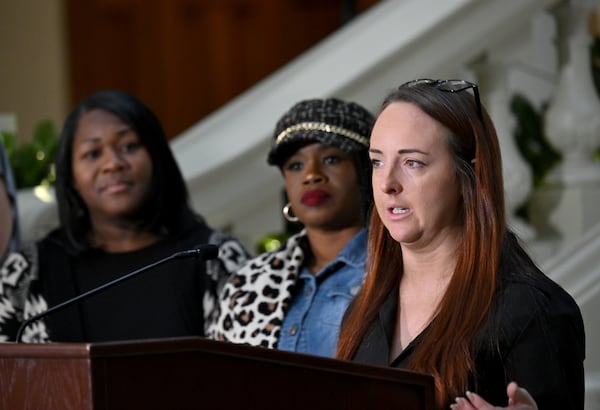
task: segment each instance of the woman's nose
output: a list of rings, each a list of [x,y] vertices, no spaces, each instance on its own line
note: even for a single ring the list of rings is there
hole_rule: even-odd
[[[319,162],[315,161],[309,161],[306,165],[303,183],[306,184],[321,182],[325,180],[325,176]]]
[[[389,194],[396,194],[402,191],[402,185],[401,183],[392,170],[380,170],[379,177],[379,186],[382,192]]]
[[[125,166],[126,162],[122,154],[118,150],[114,149],[107,149],[105,157],[103,163],[103,169],[107,170],[111,170],[123,168]]]

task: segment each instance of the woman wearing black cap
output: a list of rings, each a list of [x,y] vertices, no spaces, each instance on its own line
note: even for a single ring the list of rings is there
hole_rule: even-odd
[[[331,357],[335,354],[341,319],[348,304],[361,286],[365,268],[366,242],[365,221],[371,198],[370,171],[368,148],[370,134],[374,118],[370,112],[357,104],[331,98],[306,100],[295,104],[277,123],[272,146],[268,156],[268,163],[279,167],[283,175],[289,202],[282,210],[287,219],[303,224],[303,229],[275,251],[268,252],[248,262],[224,287],[220,299],[220,316],[209,328],[208,335],[214,339]]]

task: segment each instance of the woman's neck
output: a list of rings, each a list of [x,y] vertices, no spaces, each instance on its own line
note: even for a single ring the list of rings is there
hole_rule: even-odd
[[[425,255],[413,255],[403,251],[403,267],[402,282],[406,283],[413,286],[428,288],[432,283],[443,282],[452,276],[456,262],[456,254],[435,254],[425,257]]]
[[[419,334],[423,331],[435,316],[438,308],[453,275],[457,259],[457,250],[460,240],[438,242],[436,246],[425,249],[408,246],[402,246],[403,270],[402,277],[399,288],[399,300],[396,324],[390,350],[390,359],[392,360]]]
[[[318,272],[325,266],[336,258],[343,249],[360,230],[361,226],[353,226],[333,231],[307,228],[307,235],[311,251],[311,255],[305,262],[305,266],[314,274]]]
[[[145,230],[141,230],[136,224],[129,222],[106,222],[93,224],[89,239],[91,247],[101,249],[107,252],[112,253],[130,252],[144,248],[156,242],[159,238],[158,234]]]
[[[427,286],[434,282],[442,281],[452,275],[458,258],[458,250],[462,242],[461,231],[457,228],[452,228],[441,233],[431,240],[424,244],[401,244],[402,249],[403,269],[403,277],[402,281],[412,284],[424,283]]]

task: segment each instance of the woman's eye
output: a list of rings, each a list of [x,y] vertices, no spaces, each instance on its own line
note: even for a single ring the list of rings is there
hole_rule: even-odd
[[[87,159],[95,159],[99,157],[100,155],[100,150],[98,149],[94,149],[86,151],[82,154],[82,158]]]
[[[123,144],[121,148],[122,151],[125,152],[131,152],[138,148],[141,144],[137,142],[128,142],[124,144]]]
[[[286,165],[285,169],[291,171],[297,171],[302,169],[302,163],[300,162],[291,162]]]
[[[370,160],[372,168],[379,168],[377,167],[381,166],[381,160],[373,158],[371,158]]]
[[[331,165],[339,163],[341,160],[342,159],[338,156],[331,155],[333,156],[328,156],[323,159],[323,163],[329,165]]]
[[[419,168],[423,166],[425,164],[422,162],[417,160],[411,159],[407,160],[406,159],[406,163],[409,168]]]

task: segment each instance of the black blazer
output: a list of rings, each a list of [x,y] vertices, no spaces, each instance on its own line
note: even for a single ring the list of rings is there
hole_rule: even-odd
[[[507,406],[506,386],[511,381],[515,381],[530,392],[537,402],[539,409],[584,409],[584,377],[585,339],[583,321],[579,308],[571,296],[539,271],[536,280],[522,278],[515,274],[508,274],[501,278],[493,308],[476,341],[476,374],[472,375],[469,390],[476,392],[495,406]],[[414,348],[420,343],[427,329],[412,341],[401,354],[390,362],[388,356],[395,323],[398,300],[398,291],[394,289],[381,307],[375,321],[371,325],[356,353],[354,361],[375,365],[407,368]],[[497,348],[493,348],[493,341],[497,341]]]

